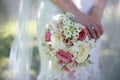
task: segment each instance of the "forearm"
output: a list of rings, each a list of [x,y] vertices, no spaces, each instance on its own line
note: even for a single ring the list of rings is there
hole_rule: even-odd
[[[71,0],[51,0],[64,12],[70,12],[74,14],[76,16],[80,14],[81,14],[80,10],[77,8]]]
[[[95,3],[91,11],[90,15],[92,15],[97,16],[95,17],[99,20],[101,20],[104,10],[104,9],[106,5],[108,0],[95,0]]]

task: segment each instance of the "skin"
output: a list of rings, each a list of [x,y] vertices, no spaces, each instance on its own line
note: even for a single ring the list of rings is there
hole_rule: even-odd
[[[70,12],[74,14],[75,16],[74,21],[75,21],[83,25],[87,28],[88,32],[88,35],[90,39],[92,38],[96,40],[98,40],[103,33],[104,33],[102,23],[101,25],[101,20],[103,13],[105,7],[107,3],[107,0],[94,0],[94,4],[92,9],[91,10],[89,14],[86,14],[82,12],[75,6],[71,0],[51,0],[64,12]],[[94,26],[95,29],[94,30],[90,27]]]

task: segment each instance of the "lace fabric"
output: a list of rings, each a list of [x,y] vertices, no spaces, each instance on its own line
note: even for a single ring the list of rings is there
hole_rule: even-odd
[[[82,67],[74,73],[70,74],[69,74],[65,72],[60,73],[54,70],[53,66],[52,68],[52,64],[51,60],[47,59],[47,57],[44,52],[41,45],[42,45],[42,40],[43,32],[45,28],[45,27],[50,21],[54,16],[60,13],[62,13],[62,11],[54,4],[53,4],[51,0],[40,0],[39,4],[40,2],[38,13],[38,27],[37,32],[38,36],[39,48],[41,58],[40,73],[38,76],[38,80],[100,80],[100,76],[99,61],[99,55],[100,45],[101,47],[100,43],[102,42],[98,41],[95,49],[94,49],[90,52],[91,56],[90,61],[91,59],[91,63],[90,65],[86,67]],[[72,0],[77,7],[83,12],[87,14],[87,12],[88,14],[93,5],[93,0]]]

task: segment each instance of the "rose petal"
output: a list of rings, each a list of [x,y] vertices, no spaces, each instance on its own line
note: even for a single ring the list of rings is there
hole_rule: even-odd
[[[66,63],[70,62],[73,56],[71,56],[73,55],[68,52],[62,51],[64,50],[59,50],[56,54],[56,55],[62,62]]]
[[[50,42],[51,40],[51,34],[49,30],[48,30],[45,35],[45,40],[46,42]]]
[[[87,30],[86,29],[82,29],[81,33],[80,31],[79,33],[78,40],[83,41],[84,41],[87,35]]]

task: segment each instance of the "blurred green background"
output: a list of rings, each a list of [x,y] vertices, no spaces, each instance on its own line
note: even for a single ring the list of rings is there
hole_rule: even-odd
[[[14,37],[16,33],[16,25],[18,17],[19,8],[20,4],[20,0],[0,0],[0,80],[6,80],[8,76],[8,72],[7,72],[9,60],[10,49],[12,45],[14,38]],[[33,36],[34,40],[34,45],[33,54],[34,52],[32,59],[32,64],[30,73],[31,77],[31,80],[35,80],[37,76],[39,71],[40,61],[38,51],[36,36],[36,21],[34,16],[36,16],[35,12],[36,8],[37,4],[36,6],[36,1],[33,0],[31,6],[33,6],[32,10],[34,10],[30,12],[30,21],[29,19],[30,34]]]
[[[120,80],[120,75],[119,77],[120,71],[120,0],[109,0],[109,4],[107,6],[105,10],[103,21],[104,28],[105,32],[101,39],[102,39],[102,46],[101,55],[101,59],[100,61],[102,74],[103,78],[102,80]],[[20,1],[21,0],[0,0],[0,80],[5,80],[8,75],[7,71],[9,56],[11,46],[16,32],[16,24],[18,16]],[[32,5],[32,9],[30,15],[30,25],[29,23],[30,28],[30,32],[34,37],[34,44],[33,57],[32,61],[31,76],[31,80],[36,80],[36,76],[38,75],[40,62],[39,54],[37,46],[36,33],[36,16],[35,18],[37,11],[37,1],[35,0],[33,0]]]

